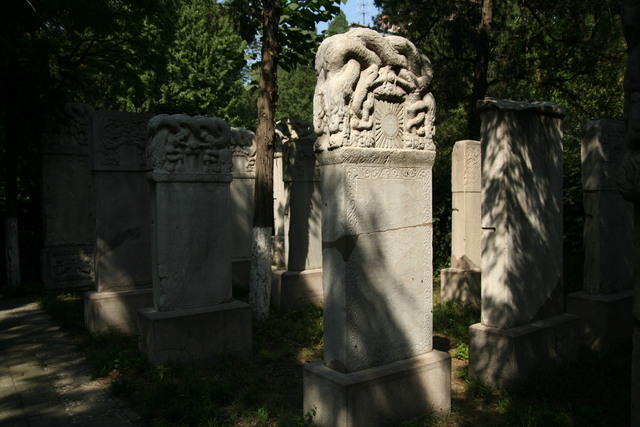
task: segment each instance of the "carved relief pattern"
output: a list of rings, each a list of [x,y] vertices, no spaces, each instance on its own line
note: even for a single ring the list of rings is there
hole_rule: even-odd
[[[94,109],[87,104],[70,103],[66,103],[61,111],[50,114],[47,118],[43,135],[43,142],[47,147],[64,145],[83,146],[88,146],[88,136],[89,122]]]
[[[93,247],[83,247],[79,248],[73,247],[65,247],[63,248],[52,248],[48,249],[47,263],[48,265],[48,271],[50,278],[54,283],[58,283],[80,281],[91,281],[94,279],[93,260]]]
[[[252,172],[255,170],[256,146],[255,134],[251,131],[243,128],[231,128],[231,139],[230,144],[233,157],[243,157],[245,161],[241,162],[245,171],[241,172]]]
[[[479,144],[471,146],[467,145],[465,148],[464,183],[464,188],[466,192],[472,189],[480,191],[481,185],[481,149]]]
[[[435,101],[428,88],[433,73],[430,62],[426,56],[420,54],[412,43],[402,37],[382,34],[368,29],[359,28],[327,38],[319,48],[316,58],[316,70],[319,74],[314,96],[314,128],[319,137],[316,149],[321,150],[347,146],[371,148],[424,149],[435,150],[433,143],[435,112]]]
[[[147,151],[148,162],[155,172],[202,173],[231,173],[231,151],[229,147],[231,140],[231,132],[229,127],[222,119],[197,116],[193,117],[181,114],[173,115],[164,114],[153,117],[149,122],[149,131],[150,141]]]
[[[144,168],[146,164],[145,151],[147,140],[145,130],[149,117],[145,114],[138,116],[131,114],[127,114],[125,120],[116,116],[109,117],[104,123],[101,134],[101,147],[99,148],[101,156],[100,164],[104,166],[120,166],[121,160],[121,148],[125,146],[130,146],[135,149],[136,161],[137,166]]]

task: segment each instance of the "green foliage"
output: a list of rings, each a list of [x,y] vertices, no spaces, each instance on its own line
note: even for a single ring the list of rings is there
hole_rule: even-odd
[[[480,321],[480,315],[479,310],[464,305],[456,301],[434,304],[433,317],[434,332],[443,334],[455,340],[455,344],[459,342],[467,343],[469,340],[469,334],[468,330],[469,326]]]
[[[349,24],[347,20],[346,16],[342,10],[340,10],[333,20],[330,22],[326,31],[326,37],[346,32],[349,30]]]
[[[283,118],[292,117],[306,120],[311,122],[313,119],[313,99],[316,82],[316,75],[315,71],[311,65],[299,65],[289,71],[282,69],[278,71],[278,88],[277,113],[276,117],[278,121]]]

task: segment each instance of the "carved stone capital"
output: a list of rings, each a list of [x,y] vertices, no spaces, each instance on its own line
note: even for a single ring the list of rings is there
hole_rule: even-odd
[[[369,29],[358,28],[327,38],[321,45],[317,53],[315,66],[319,77],[314,96],[314,128],[319,137],[316,143],[316,150],[321,151],[347,146],[365,148],[435,150],[433,142],[435,113],[435,99],[428,89],[433,73],[429,59],[420,53],[410,41],[399,36],[385,35]]]
[[[173,115],[162,114],[154,117],[150,120],[148,126],[150,141],[147,150],[147,156],[149,165],[155,173],[186,173],[190,174],[207,173],[231,173],[231,151],[229,147],[231,140],[231,132],[229,127],[222,119],[197,116],[190,116],[181,114]]]

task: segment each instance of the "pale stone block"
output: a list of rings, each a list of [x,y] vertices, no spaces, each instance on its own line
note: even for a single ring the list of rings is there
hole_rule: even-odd
[[[466,269],[449,268],[440,270],[441,276],[441,283],[440,294],[442,302],[448,302],[457,301],[462,303],[462,304],[480,308],[481,304],[481,273],[479,269]]]
[[[563,314],[513,328],[493,328],[480,323],[472,325],[469,329],[470,335],[470,357],[469,372],[472,377],[477,378],[488,384],[503,386],[510,385],[540,369],[548,368],[574,358],[577,354],[578,342],[576,331],[579,320],[577,316],[569,314]]]
[[[310,269],[312,270],[296,271],[278,270],[274,271],[273,278],[271,296],[271,303],[274,307],[285,310],[293,308],[303,307],[309,304],[317,306],[322,306],[323,298],[322,275],[322,269]]]
[[[452,154],[452,170],[451,174],[452,186],[452,225],[451,264],[452,268],[470,269],[480,267],[481,255],[481,150],[479,141],[466,140],[456,142]]]
[[[562,266],[562,119],[565,110],[551,103],[525,103],[488,99],[477,103],[482,119],[482,298],[482,325],[501,328],[511,328],[563,313]]]
[[[133,335],[137,333],[137,311],[153,305],[152,289],[148,288],[114,292],[108,291],[97,292],[93,291],[84,294],[84,318],[85,326],[90,333],[95,334],[104,333],[114,329],[125,334]]]
[[[580,318],[579,331],[581,344],[595,351],[608,350],[628,346],[632,334],[633,324],[632,308],[633,304],[633,290],[627,290],[618,293],[598,294],[590,294],[584,291],[571,293],[567,297],[567,312],[576,315]]]
[[[249,354],[251,347],[251,311],[249,305],[232,300],[232,244],[230,183],[232,179],[232,154],[230,149],[231,131],[222,119],[179,115],[157,115],[149,121],[150,142],[147,153],[153,171],[149,174],[152,190],[152,271],[154,308],[139,310],[140,347],[152,363],[164,363],[168,361],[198,361],[210,359],[225,353]]]
[[[432,351],[416,357],[387,364],[383,366],[350,373],[341,373],[328,368],[323,363],[316,363],[305,366],[304,373],[304,395],[303,410],[305,414],[315,413],[312,422],[316,426],[345,427],[396,425],[401,421],[425,416],[429,413],[447,414],[450,410],[451,392],[451,359],[448,353],[437,351]]]
[[[150,206],[149,187],[146,178],[147,169],[145,154],[147,142],[147,122],[153,115],[149,113],[133,113],[109,111],[96,111],[92,117],[91,132],[91,159],[96,211],[96,282],[98,292],[150,288],[151,278]]]
[[[619,192],[615,179],[623,158],[625,150],[624,131],[624,122],[611,120],[589,121],[585,127],[581,153],[582,161],[583,200],[585,211],[584,238],[585,251],[584,266],[584,290],[591,294],[615,293],[632,288],[633,282],[633,205],[625,200]]]
[[[43,187],[42,192],[43,226],[42,276],[46,288],[90,287],[94,285],[94,267],[95,223],[93,193],[89,155],[90,120],[95,111],[89,105],[68,103],[59,112],[51,114],[46,118],[42,150],[42,173]]]

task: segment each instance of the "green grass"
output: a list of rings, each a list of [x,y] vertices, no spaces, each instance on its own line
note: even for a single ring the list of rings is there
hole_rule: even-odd
[[[75,294],[47,295],[40,301],[50,314],[77,338],[95,377],[112,377],[113,392],[131,403],[150,426],[299,426],[308,424],[308,418],[302,415],[302,370],[305,362],[320,359],[322,348],[322,311],[316,308],[285,312],[274,312],[269,320],[254,324],[254,355],[251,359],[223,358],[205,366],[177,365],[152,366],[138,350],[135,338],[112,334],[90,337],[83,328],[81,297]],[[406,426],[427,426],[456,427],[460,426],[539,427],[628,426],[630,350],[623,350],[610,354],[582,351],[577,361],[554,370],[537,373],[527,380],[508,389],[493,389],[467,376],[468,344],[468,326],[480,320],[478,311],[454,303],[442,304],[434,305],[434,330],[449,340],[457,372],[454,379],[462,387],[452,395],[452,413],[446,417],[428,416],[402,424]]]

